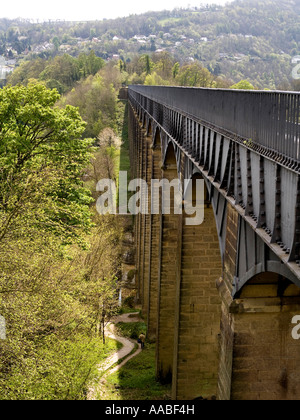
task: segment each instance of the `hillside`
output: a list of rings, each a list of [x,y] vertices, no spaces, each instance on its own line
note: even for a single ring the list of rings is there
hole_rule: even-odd
[[[10,21],[0,18],[0,54],[11,60],[16,59],[18,63],[21,59],[46,58],[65,53],[76,56],[81,52],[95,51],[96,55],[105,59],[121,59],[127,63],[131,62],[136,54],[150,54],[156,51],[167,51],[181,64],[198,60],[216,76],[222,75],[234,83],[246,78],[259,88],[295,89],[297,72],[292,76],[292,72],[299,60],[300,48],[300,2],[293,0],[237,0],[224,7],[216,6],[188,9],[177,9],[172,11],[154,12],[117,19],[89,22],[60,22],[34,23],[26,21]]]

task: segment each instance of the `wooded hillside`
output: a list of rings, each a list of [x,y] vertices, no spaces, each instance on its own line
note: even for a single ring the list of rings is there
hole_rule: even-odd
[[[82,52],[89,53],[92,49],[97,56],[106,59],[120,59],[129,64],[136,54],[149,54],[162,51],[170,53],[174,57],[174,61],[183,64],[198,61],[216,76],[222,76],[234,83],[246,78],[259,88],[294,89],[292,71],[298,62],[297,57],[300,53],[300,21],[299,16],[300,4],[294,0],[237,0],[224,7],[218,6],[210,6],[186,10],[182,9],[160,12],[151,12],[141,15],[135,15],[121,19],[85,22],[56,22],[34,23],[23,21],[0,20],[0,53],[19,63],[21,59],[47,58],[66,53],[76,57]]]

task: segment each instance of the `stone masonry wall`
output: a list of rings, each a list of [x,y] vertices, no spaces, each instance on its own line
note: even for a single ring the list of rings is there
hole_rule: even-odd
[[[219,358],[218,337],[220,325],[220,314],[221,302],[216,286],[216,281],[220,276],[222,271],[218,237],[212,208],[206,208],[204,224],[197,226],[187,226],[185,222],[188,216],[183,216],[181,259],[181,276],[179,312],[179,334],[176,383],[173,383],[173,398],[180,399],[190,399],[199,397],[210,398],[217,395]]]

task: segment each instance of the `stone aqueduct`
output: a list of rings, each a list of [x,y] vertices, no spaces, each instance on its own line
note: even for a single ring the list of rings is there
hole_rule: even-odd
[[[226,400],[251,399],[300,399],[300,342],[292,337],[293,317],[300,314],[300,179],[299,94],[276,92],[252,92],[204,89],[132,86],[128,89],[130,154],[133,177],[145,179],[150,187],[152,179],[204,179],[206,187],[204,224],[196,226],[185,224],[188,214],[154,214],[136,215],[135,220],[137,291],[148,324],[148,339],[156,341],[156,375],[161,382],[172,382],[172,399],[189,400],[199,398]]]

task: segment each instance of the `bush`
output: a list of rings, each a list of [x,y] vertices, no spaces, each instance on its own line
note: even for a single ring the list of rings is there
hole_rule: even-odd
[[[44,340],[44,346],[35,349],[35,355],[29,355],[11,366],[8,372],[0,372],[0,400],[85,400],[88,387],[88,382],[92,379],[96,378],[99,374],[97,366],[110,353],[117,348],[116,342],[109,339],[105,347],[99,338],[90,338],[85,335],[78,334],[77,336],[69,340],[62,340],[52,335]]]
[[[135,304],[135,298],[132,296],[128,297],[124,300],[124,306],[128,306],[126,307],[133,309]]]
[[[126,323],[120,322],[116,325],[121,334],[126,337],[136,340],[137,340],[140,334],[143,333],[146,335],[146,324],[142,322],[132,323]]]

